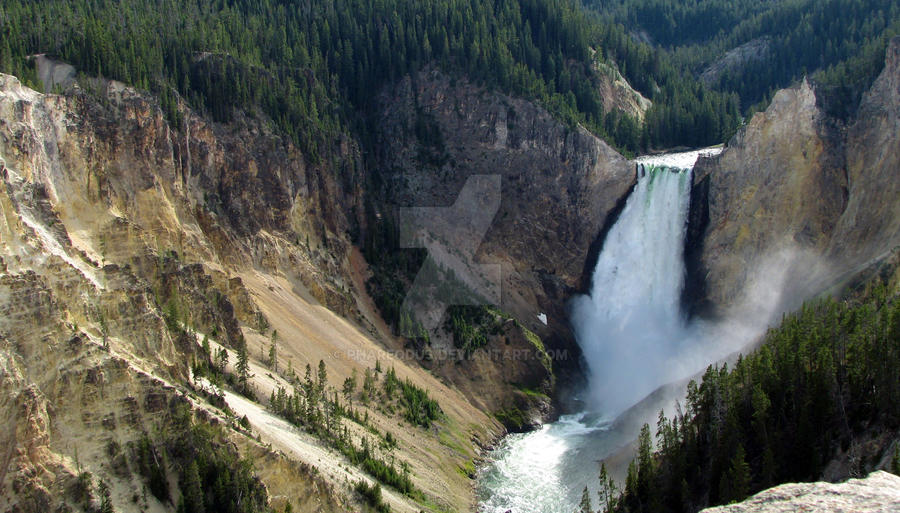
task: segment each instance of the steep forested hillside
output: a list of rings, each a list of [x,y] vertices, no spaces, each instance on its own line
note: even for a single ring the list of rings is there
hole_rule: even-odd
[[[886,40],[900,32],[900,3],[895,0],[779,0],[775,1],[757,0],[734,2],[723,0],[699,0],[684,2],[665,0],[617,0],[613,2],[587,2],[636,34],[641,32],[659,46],[671,49],[672,55],[682,66],[698,75],[723,56],[727,51],[748,43],[757,44],[758,53],[736,66],[706,76],[707,81],[715,90],[739,93],[744,111],[769,98],[774,92],[807,74],[816,73],[816,78],[831,95],[831,107],[837,113],[847,115],[880,70]]]
[[[159,92],[168,104],[176,91],[220,120],[228,119],[232,108],[258,105],[285,131],[312,153],[334,131],[356,121],[358,111],[368,106],[378,86],[424,66],[437,66],[515,94],[538,100],[571,122],[580,121],[626,150],[678,144],[699,145],[719,142],[731,133],[738,120],[734,98],[713,92],[675,70],[650,47],[632,42],[621,28],[591,19],[576,3],[541,0],[444,0],[436,2],[401,0],[370,2],[357,0],[293,2],[130,0],[124,2],[71,0],[13,1],[0,6],[0,70],[37,82],[25,57],[43,51],[69,62],[87,74],[98,74]],[[607,60],[620,66],[625,76],[655,104],[644,130],[626,116],[605,116],[594,81],[595,63]]]
[[[696,511],[706,506],[737,501],[777,483],[815,480],[821,476],[827,463],[837,454],[848,454],[849,474],[858,475],[872,470],[882,448],[877,441],[867,441],[871,433],[891,432],[900,426],[900,297],[878,284],[857,299],[839,302],[828,298],[808,303],[799,312],[785,317],[780,326],[769,331],[763,347],[739,359],[733,368],[709,366],[700,383],[690,382],[685,407],[670,419],[661,414],[655,431],[658,452],[654,454],[650,426],[645,426],[639,439],[638,459],[630,466],[623,497],[610,500],[610,510],[625,512]],[[895,471],[900,471],[900,461],[895,457]]]

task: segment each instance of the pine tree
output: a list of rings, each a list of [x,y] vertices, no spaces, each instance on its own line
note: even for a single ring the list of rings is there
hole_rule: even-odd
[[[309,363],[307,363],[305,370],[303,385],[304,395],[308,403],[314,401],[315,389],[314,384],[312,380],[312,374],[311,367]]]
[[[318,367],[317,382],[318,394],[321,395],[324,391],[327,384],[327,373],[325,364],[323,360],[320,360]]]
[[[7,72],[11,72],[13,67],[12,58],[12,53],[10,49],[9,43],[7,38],[5,38],[0,46],[0,70]]]
[[[750,482],[750,468],[746,461],[746,454],[742,445],[739,445],[731,461],[730,467],[728,471],[722,478],[722,483],[720,486],[720,498],[725,503],[741,501],[748,495]]]
[[[227,366],[229,362],[229,356],[227,350],[224,348],[220,348],[217,355],[217,365],[219,374],[224,374]]]
[[[614,480],[609,475],[605,463],[601,463],[601,468],[599,476],[600,486],[598,493],[599,504],[602,513],[610,513],[614,510],[616,489]]]
[[[374,393],[375,389],[375,382],[374,377],[370,368],[365,368],[364,375],[363,388],[366,399],[371,399]]]
[[[357,386],[357,372],[355,368],[351,371],[351,376],[345,379],[342,390],[346,401],[350,404],[352,409],[352,397],[356,390]]]
[[[179,509],[185,513],[205,513],[204,500],[201,481],[196,460],[192,460],[185,470],[181,486],[182,490],[181,506]]]
[[[641,429],[638,441],[638,484],[640,488],[645,489],[649,488],[651,479],[653,474],[652,441],[650,429],[648,424],[644,424]]]
[[[245,341],[241,341],[238,348],[238,357],[236,368],[240,384],[244,393],[248,392],[248,382],[250,377],[249,370],[249,360],[247,350],[247,346]]]
[[[585,486],[583,490],[582,496],[577,513],[593,513],[589,493],[587,486]]]
[[[629,464],[627,471],[626,477],[625,492],[626,506],[628,510],[636,510],[639,499],[638,472],[636,460],[632,460]]]
[[[277,365],[277,350],[276,346],[277,336],[277,330],[273,330],[271,338],[271,342],[268,353],[268,365],[277,373],[278,370]]]
[[[383,384],[383,388],[384,394],[386,399],[389,400],[393,399],[393,395],[398,385],[398,381],[396,375],[393,365],[387,372]]]

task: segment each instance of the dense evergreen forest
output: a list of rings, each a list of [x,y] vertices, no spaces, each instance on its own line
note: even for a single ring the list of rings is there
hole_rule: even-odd
[[[739,359],[732,368],[709,366],[700,383],[690,382],[685,405],[670,419],[661,414],[656,429],[656,450],[654,454],[650,426],[645,426],[639,438],[638,458],[630,466],[623,495],[617,499],[606,476],[601,501],[612,512],[694,512],[706,506],[737,501],[778,483],[819,479],[826,464],[840,451],[850,452],[850,473],[864,474],[873,466],[853,444],[865,439],[866,433],[890,432],[900,427],[900,297],[879,284],[857,299],[842,301],[823,299],[806,304],[801,310],[784,318],[780,326],[770,330],[762,347]],[[894,457],[894,472],[900,472],[900,455]]]
[[[852,114],[862,92],[867,89],[882,67],[885,44],[889,38],[900,33],[900,0],[750,0],[739,2],[727,0],[614,0],[610,2],[589,0],[588,4],[629,29],[633,35],[651,39],[656,45],[669,49],[671,59],[685,70],[698,75],[729,50],[751,42],[761,43],[765,49],[759,57],[749,59],[740,66],[708,77],[709,85],[720,92],[735,92],[740,96],[742,109],[746,112],[763,107],[774,92],[809,74],[819,85],[833,114],[844,117]]]
[[[512,94],[537,99],[566,121],[582,123],[626,152],[683,145],[698,146],[724,141],[735,131],[740,115],[760,106],[777,90],[807,74],[814,74],[835,113],[849,116],[860,95],[880,70],[887,38],[900,32],[900,0],[796,0],[731,2],[724,0],[644,0],[586,1],[603,15],[593,17],[574,1],[526,0],[443,0],[423,3],[411,0],[269,1],[203,0],[180,2],[172,0],[49,0],[38,2],[11,0],[0,6],[0,69],[39,86],[27,56],[43,52],[71,63],[86,74],[111,77],[157,93],[178,124],[173,103],[176,93],[220,121],[228,121],[234,108],[260,108],[315,161],[334,132],[352,130],[366,142],[365,115],[373,105],[373,91],[407,73],[432,65]],[[613,63],[637,90],[654,102],[643,127],[626,115],[605,115],[596,84],[599,63]],[[709,78],[707,85],[694,78],[729,49],[760,39],[766,43],[762,56]],[[645,34],[658,48],[636,41]]]
[[[366,133],[359,114],[368,111],[378,87],[405,74],[433,65],[493,88],[537,100],[569,122],[581,122],[622,149],[633,152],[650,146],[705,145],[723,141],[739,123],[736,97],[712,91],[667,63],[659,52],[630,38],[620,26],[600,22],[572,1],[528,0],[444,0],[425,2],[411,0],[269,1],[201,0],[182,2],[171,0],[50,0],[39,2],[11,0],[0,6],[0,69],[38,85],[26,56],[43,52],[73,64],[84,73],[113,78],[159,93],[171,111],[176,93],[222,122],[229,119],[234,108],[249,109],[256,104],[286,133],[293,137],[314,159],[333,131],[353,129],[364,142]],[[624,115],[605,116],[595,83],[598,62],[616,63],[628,80],[655,104],[644,128]]]

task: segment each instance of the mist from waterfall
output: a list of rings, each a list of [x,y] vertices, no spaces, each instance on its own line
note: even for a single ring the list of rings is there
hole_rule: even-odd
[[[639,163],[637,183],[618,219],[605,239],[594,270],[590,294],[573,299],[571,318],[577,339],[582,349],[589,371],[589,393],[586,398],[589,409],[612,415],[635,403],[659,386],[679,376],[672,376],[671,360],[684,351],[689,338],[685,319],[680,310],[680,297],[684,283],[685,271],[683,255],[691,182],[691,169]]]
[[[684,250],[693,166],[698,154],[718,153],[718,148],[638,159],[638,180],[615,224],[606,235],[592,277],[591,294],[574,298],[571,307],[571,321],[588,366],[589,385],[584,411],[563,416],[533,432],[508,435],[488,456],[490,463],[478,472],[479,511],[486,513],[569,513],[577,509],[584,487],[596,498],[600,460],[613,456],[607,463],[610,472],[624,474],[628,459],[619,453],[635,439],[640,423],[653,421],[660,408],[668,409],[684,392],[684,379],[695,375],[710,363],[725,359],[759,337],[778,310],[787,277],[796,271],[797,253],[788,246],[755,264],[733,312],[713,322],[686,319],[679,306],[685,277]],[[665,384],[673,384],[637,408],[628,409]]]

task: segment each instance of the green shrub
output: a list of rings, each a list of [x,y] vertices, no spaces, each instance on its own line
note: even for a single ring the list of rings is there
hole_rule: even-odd
[[[378,482],[370,486],[365,481],[359,480],[354,486],[354,490],[363,497],[363,498],[377,513],[390,513],[391,509],[383,500],[381,488]]]

